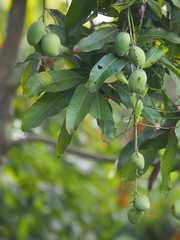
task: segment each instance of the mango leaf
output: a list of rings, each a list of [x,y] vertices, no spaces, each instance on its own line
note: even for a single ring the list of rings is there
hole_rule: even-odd
[[[110,6],[110,7],[103,8],[99,10],[99,13],[105,16],[112,17],[119,17],[119,12],[114,8]]]
[[[151,116],[152,111],[148,111],[150,110],[145,108],[142,110],[142,113],[143,117],[154,125],[156,124],[155,120],[152,116],[152,114]]]
[[[144,107],[143,104],[143,102],[139,99],[137,103],[137,105],[135,109],[135,115],[136,121],[138,124],[140,117],[141,113]]]
[[[165,92],[163,90],[161,93],[163,98],[164,108],[165,112],[167,110],[169,102],[169,98]]]
[[[165,58],[163,57],[161,57],[159,61],[160,61],[160,63],[168,68],[171,76],[176,82],[177,88],[177,94],[180,95],[180,80],[179,82],[180,77],[180,73],[178,69]]]
[[[175,133],[178,140],[180,143],[180,120],[178,120],[178,122],[176,124]]]
[[[146,61],[142,68],[147,68],[151,66],[155,63],[162,57],[163,53],[163,48],[159,47],[158,48],[156,47],[152,47],[151,50],[150,48],[146,54]]]
[[[40,53],[34,53],[29,55],[24,59],[24,60],[17,63],[16,63],[14,67],[17,68],[18,68],[23,64],[29,61],[34,60],[39,60],[40,55],[38,54]]]
[[[96,93],[90,93],[88,89],[86,88],[84,84],[80,84],[76,89],[72,98],[70,102],[66,116],[66,128],[68,133],[71,134],[77,129],[79,125],[83,120],[88,113],[95,99],[95,97]]]
[[[115,5],[120,5],[120,11],[121,11],[128,8],[129,7],[133,5],[136,1],[137,0],[126,0],[128,1],[124,1],[122,6],[122,1],[117,2],[119,1],[117,1]]]
[[[27,80],[33,75],[37,72],[37,68],[38,66],[39,60],[31,60],[27,65],[24,70],[23,74],[21,78],[21,84],[24,89],[24,87],[25,85]]]
[[[74,90],[71,89],[63,92],[51,93],[46,93],[40,98],[31,106],[27,112],[25,117],[22,122],[22,130],[26,132],[33,128],[41,125],[44,120],[59,113],[61,110],[68,106],[70,100],[73,94]]]
[[[116,27],[112,26],[113,27],[107,27],[101,28],[95,31],[87,37],[80,40],[75,47],[75,49],[86,52],[89,52],[94,50],[101,49],[105,43],[112,42],[114,39],[115,34],[119,31],[118,30]]]
[[[70,143],[72,138],[72,135],[69,135],[66,129],[66,117],[61,128],[61,130],[58,137],[57,146],[57,156],[60,157],[63,155]]]
[[[103,120],[97,119],[97,122],[99,126],[100,127],[102,132],[101,135],[102,140],[108,143],[112,142],[116,137],[116,129],[114,121],[110,120]]]
[[[107,102],[102,94],[98,92],[96,95],[95,100],[96,101],[94,101],[89,113],[92,117],[97,118],[95,119],[109,120],[113,121],[113,119],[111,109],[109,103]]]
[[[165,132],[163,133],[162,133],[155,138],[150,138],[144,141],[139,145],[139,149],[143,150],[144,149],[149,149],[156,150],[161,149],[166,147],[168,140],[169,132]]]
[[[124,58],[119,58],[110,53],[110,54],[103,56],[95,65],[92,69],[90,73],[90,76],[87,83],[86,82],[86,87],[92,92],[97,91],[102,85],[105,80],[111,76],[115,75],[118,72],[127,64],[127,60]]]
[[[160,18],[161,20],[162,16],[162,12],[161,7],[158,2],[157,2],[153,0],[147,0],[147,2],[152,11],[156,14],[156,17],[157,15],[159,19]]]
[[[131,101],[131,97],[132,93],[129,89],[128,85],[124,84],[123,84],[119,81],[111,83],[112,86],[119,95],[120,98],[122,102],[126,107],[130,107],[133,108],[133,105]]]
[[[176,7],[180,9],[180,0],[171,0]]]
[[[162,39],[178,44],[180,44],[180,39],[176,33],[168,31],[162,28],[156,28],[158,29],[153,28],[149,28],[147,29],[143,29],[139,30],[138,35],[137,45],[141,45],[141,46],[145,44],[146,43],[151,42],[158,39]]]
[[[180,158],[177,157],[177,155],[179,155],[178,151],[177,138],[175,137],[173,137],[169,142],[166,147],[166,149],[162,157],[161,164],[161,170],[162,182],[160,186],[160,189],[164,196],[167,196],[169,192],[171,187],[170,186],[170,176],[169,176],[172,169],[176,166],[179,161]]]
[[[86,20],[86,19],[94,9],[96,6],[96,0],[90,0],[92,1],[86,0],[72,0],[71,4],[65,18],[65,30],[67,35],[70,35],[77,30],[78,27],[83,24]]]
[[[121,100],[118,93],[109,85],[105,84],[103,84],[103,86],[101,88],[105,93],[107,96],[108,97],[112,99],[112,100],[118,104],[120,104]]]
[[[34,75],[30,78],[28,80],[25,86],[24,91],[25,94],[30,94],[30,97],[38,96],[41,92],[46,91],[52,92],[63,91],[71,88],[79,84],[84,78],[75,72],[71,70],[56,70],[54,71],[48,71],[39,73]]]

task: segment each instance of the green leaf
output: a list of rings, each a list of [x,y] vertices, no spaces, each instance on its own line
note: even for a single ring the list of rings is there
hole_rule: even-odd
[[[114,121],[110,120],[103,120],[97,119],[97,122],[102,131],[101,136],[102,140],[108,143],[112,142],[116,137],[116,129]]]
[[[114,39],[114,37],[118,31],[119,30],[115,27],[113,26],[111,27],[107,27],[101,28],[95,31],[87,37],[80,40],[75,47],[75,49],[86,52],[89,52],[94,50],[101,49],[105,43],[112,42]]]
[[[112,17],[119,17],[119,12],[114,8],[110,6],[110,7],[103,8],[99,10],[99,13],[105,16]]]
[[[111,76],[115,75],[118,72],[127,64],[127,60],[125,58],[121,58],[115,57],[111,52],[110,54],[103,56],[95,65],[91,70],[89,79],[86,85],[87,89],[88,87],[91,92],[97,91],[102,85],[105,80]]]
[[[176,7],[180,9],[180,0],[171,0]]]
[[[165,112],[167,110],[169,102],[169,98],[165,92],[163,90],[161,93],[163,98],[164,108]]]
[[[129,89],[128,85],[124,84],[123,84],[119,81],[111,83],[112,86],[119,95],[120,98],[122,102],[126,107],[131,107],[132,109],[133,105],[131,101],[131,97],[132,93]]]
[[[155,63],[162,57],[163,53],[163,48],[159,47],[158,48],[156,47],[152,47],[151,50],[150,48],[146,54],[146,61],[142,68],[147,68],[151,66]]]
[[[77,28],[85,22],[87,17],[89,16],[91,12],[96,6],[96,0],[90,0],[92,1],[86,0],[72,0],[71,4],[68,11],[66,15],[65,22],[66,35],[70,35],[77,30]]]
[[[169,142],[166,147],[166,149],[162,157],[161,162],[161,170],[162,182],[160,188],[160,189],[165,196],[167,196],[169,192],[170,188],[169,181],[170,180],[169,177],[171,170],[176,166],[179,161],[178,157],[177,159],[177,154],[178,148],[177,141],[176,137],[173,137]]]
[[[155,138],[150,138],[144,141],[139,145],[139,149],[143,150],[144,149],[155,149],[153,150],[158,149],[156,150],[160,149],[165,148],[167,144],[168,140],[169,132],[166,132],[162,133]]]
[[[29,61],[34,60],[39,60],[39,53],[34,53],[29,55],[24,59],[24,60],[17,63],[16,63],[14,67],[17,68],[18,68],[23,64]]]
[[[157,2],[153,0],[147,0],[147,2],[152,11],[161,19],[162,17],[162,12],[161,7],[158,2]]]
[[[86,88],[84,84],[80,84],[76,89],[72,98],[70,102],[66,116],[66,128],[69,134],[72,134],[78,127],[88,113],[95,99],[95,97],[96,93],[90,93],[88,89]]]
[[[117,1],[116,5],[120,5],[121,6],[120,9],[121,11],[125,9],[126,9],[132,5],[137,1],[135,0],[126,0],[128,1],[124,1],[123,4],[123,6],[121,0],[119,4]]]
[[[180,80],[179,82],[180,77],[180,73],[178,69],[165,58],[163,57],[160,58],[160,63],[168,68],[171,76],[176,82],[177,88],[177,94],[180,95]]]
[[[30,78],[28,80],[25,86],[24,91],[25,94],[30,94],[30,97],[34,97],[39,95],[42,92],[47,91],[52,92],[63,91],[71,88],[79,84],[84,78],[75,72],[71,70],[57,70],[53,71],[48,71],[39,73],[34,75]]]
[[[115,102],[118,104],[120,104],[121,100],[118,93],[109,85],[105,84],[103,84],[103,86],[101,88],[105,94]]]
[[[111,109],[109,104],[108,101],[105,100],[104,96],[100,93],[98,92],[96,95],[95,99],[89,113],[90,113],[91,116],[97,119],[109,120],[113,121],[113,119]]]
[[[27,80],[33,75],[37,72],[37,68],[38,66],[39,60],[31,60],[27,65],[24,70],[21,80],[21,84],[24,89],[24,85],[25,86]]]
[[[146,43],[151,42],[155,40],[162,39],[178,44],[180,44],[180,39],[176,33],[168,31],[162,28],[149,28],[147,29],[143,29],[139,30],[138,35],[137,45],[141,45],[141,46],[145,44]]]
[[[144,107],[143,104],[143,102],[139,99],[137,103],[137,105],[135,109],[135,115],[137,124],[138,123],[140,118],[141,113]]]
[[[178,122],[176,124],[175,133],[178,140],[180,143],[180,120],[178,120]]]
[[[70,143],[72,138],[72,135],[69,135],[66,129],[66,117],[61,128],[61,130],[58,137],[57,146],[57,153],[58,157],[61,157],[63,155]]]
[[[61,110],[68,106],[70,100],[73,94],[74,90],[68,90],[68,91],[53,93],[46,93],[40,98],[31,106],[27,112],[25,117],[22,122],[22,130],[26,132],[33,128],[41,125],[44,120],[59,113]]]

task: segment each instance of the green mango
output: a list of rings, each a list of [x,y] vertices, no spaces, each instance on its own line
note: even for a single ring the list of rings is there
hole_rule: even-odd
[[[130,45],[130,37],[129,33],[125,32],[122,32],[118,34],[115,38],[115,43],[114,45],[116,54],[119,56],[124,56],[129,49]]]
[[[150,208],[150,203],[149,198],[145,195],[140,195],[136,198],[135,203],[135,208],[139,211],[144,211]]]
[[[138,67],[138,62],[137,60],[138,59],[136,58],[138,57],[140,65],[139,67],[143,67],[146,61],[146,57],[144,52],[140,47],[136,46],[135,45],[133,49],[132,47],[129,51],[129,53],[131,60],[136,67]],[[136,57],[136,55],[138,56]]]
[[[29,44],[33,46],[37,45],[46,33],[46,28],[43,22],[41,21],[37,21],[30,25],[29,29],[28,27],[27,36],[27,40]]]
[[[42,51],[44,56],[49,56],[54,57],[59,55],[61,47],[61,43],[59,37],[54,33],[47,33],[49,34],[45,35],[41,41],[41,45]]]
[[[138,224],[141,220],[144,214],[144,211],[138,211],[135,207],[134,205],[130,205],[128,209],[127,215],[130,222],[134,224]]]
[[[144,70],[138,69],[134,71],[133,71],[129,78],[129,88],[133,91],[137,93],[142,93],[146,86],[147,78],[146,72]]]
[[[141,170],[144,168],[145,162],[144,158],[142,154],[138,152],[139,153],[134,152],[131,157],[131,161],[135,167]]]

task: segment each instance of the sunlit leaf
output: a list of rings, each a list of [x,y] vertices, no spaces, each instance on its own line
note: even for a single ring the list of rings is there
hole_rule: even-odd
[[[113,41],[114,37],[118,31],[118,30],[116,27],[112,26],[113,27],[109,27],[101,28],[95,31],[87,37],[82,39],[75,47],[75,49],[80,50],[86,52],[92,51],[94,50],[101,49],[105,43],[107,43]]]
[[[142,68],[147,68],[151,66],[155,63],[162,57],[163,53],[163,48],[159,47],[158,48],[156,47],[152,47],[146,54],[146,61]]]
[[[24,91],[25,94],[30,94],[30,97],[38,96],[41,92],[47,91],[52,92],[63,91],[71,88],[79,84],[83,79],[80,75],[75,72],[71,70],[57,70],[53,71],[48,71],[39,73],[34,75],[30,78],[28,80],[25,86]]]
[[[119,58],[110,53],[111,54],[106,55],[99,60],[92,69],[90,73],[90,76],[86,85],[86,87],[88,87],[91,92],[97,91],[102,85],[105,80],[111,76],[115,75],[118,72],[127,64],[127,60],[124,58]]]
[[[157,1],[151,0],[147,0],[147,2],[152,11],[161,19],[162,17],[162,12],[161,7]]]
[[[68,107],[68,110],[66,116],[66,128],[68,133],[71,134],[77,129],[79,125],[83,120],[88,113],[95,99],[95,97],[96,93],[90,93],[88,89],[86,88],[84,84],[80,84],[76,89]]]
[[[63,109],[68,106],[70,100],[73,94],[74,90],[66,90],[68,91],[53,93],[46,93],[31,106],[27,112],[22,122],[22,130],[24,131],[28,131],[33,128],[41,125],[45,119],[46,119],[57,114]]]

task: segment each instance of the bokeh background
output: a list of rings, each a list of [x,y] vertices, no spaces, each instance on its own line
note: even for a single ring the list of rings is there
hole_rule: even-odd
[[[139,181],[139,191],[148,195],[151,201],[151,207],[139,225],[130,224],[127,218],[127,209],[132,198],[134,182],[127,182],[122,174],[117,173],[116,163],[107,163],[97,162],[92,158],[82,157],[66,152],[62,158],[57,158],[55,146],[39,142],[25,142],[16,146],[12,146],[5,154],[1,154],[0,185],[0,240],[142,240],[180,240],[180,223],[177,216],[173,216],[171,209],[174,205],[180,213],[180,187],[178,183],[179,174],[174,171],[171,175],[171,179],[174,186],[166,200],[160,193],[159,188],[161,177],[159,173],[151,191],[148,191],[149,178],[153,169],[149,169]],[[99,128],[94,120],[88,115],[74,136],[71,145],[89,154],[100,154],[110,158],[118,159],[119,151],[127,142],[123,136],[116,139],[113,143],[109,144],[102,142]],[[21,122],[27,109],[34,100],[24,96],[20,83],[26,63],[20,68],[14,70],[14,80],[18,86],[12,100],[12,113],[8,135],[11,140],[16,140],[27,136],[21,130]],[[24,59],[29,54],[34,52],[33,47],[29,46],[26,40],[26,33],[30,24],[38,19],[42,12],[42,1],[32,0],[27,0],[24,25],[17,57],[15,63]],[[43,125],[31,131],[31,135],[39,136],[57,141],[58,132],[64,118],[65,111],[45,121]],[[3,65],[3,52],[7,35],[7,28],[9,15],[12,4],[12,0],[0,0],[0,65]],[[69,2],[61,0],[47,0],[46,8],[54,8],[66,13]],[[61,69],[67,66],[67,62],[59,58],[55,63],[55,69]],[[128,110],[124,108],[123,112],[114,111],[114,117],[120,121],[122,116],[128,115]],[[128,132],[128,140],[133,139],[133,132]],[[46,20],[47,24],[51,23],[52,19],[47,15]],[[95,21],[106,21],[100,15]]]

